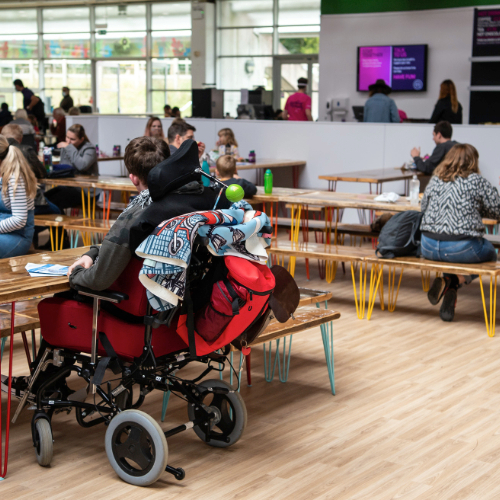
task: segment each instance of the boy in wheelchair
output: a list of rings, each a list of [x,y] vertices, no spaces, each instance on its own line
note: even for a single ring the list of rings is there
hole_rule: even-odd
[[[168,147],[153,138],[134,139],[126,148],[125,160],[131,179],[140,192],[119,218],[99,249],[94,247],[70,268],[69,277],[73,292],[42,300],[39,306],[41,332],[44,339],[26,386],[17,390],[21,398],[13,422],[28,402],[33,411],[32,434],[39,465],[49,466],[53,454],[52,417],[55,411],[75,409],[77,422],[84,427],[106,423],[105,448],[112,467],[122,479],[132,484],[144,486],[154,483],[165,470],[183,480],[184,470],[168,466],[168,450],[166,438],[191,428],[207,445],[226,448],[237,442],[246,426],[246,408],[240,396],[228,383],[218,379],[199,381],[210,372],[223,370],[231,342],[240,348],[257,336],[269,321],[271,296],[274,286],[274,276],[267,267],[246,261],[246,266],[254,275],[255,289],[246,294],[246,302],[240,296],[233,300],[233,313],[237,315],[213,342],[206,342],[195,330],[195,316],[209,300],[218,278],[228,272],[223,260],[213,256],[200,239],[194,241],[192,258],[186,273],[186,296],[180,305],[165,313],[156,313],[147,302],[145,290],[138,277],[143,262],[133,256],[136,248],[155,227],[163,221],[189,212],[226,207],[230,204],[210,188],[204,188],[199,181],[198,151],[195,141],[187,141],[168,159]],[[187,401],[189,421],[166,432],[147,414],[138,410],[147,395],[155,389],[175,392]],[[182,379],[176,372],[194,361],[205,365],[202,373],[193,380]],[[85,381],[85,387],[77,392],[71,389],[67,379],[73,373]],[[111,370],[115,375],[113,384],[105,380],[106,370]],[[177,327],[182,318],[185,326],[183,335]]]

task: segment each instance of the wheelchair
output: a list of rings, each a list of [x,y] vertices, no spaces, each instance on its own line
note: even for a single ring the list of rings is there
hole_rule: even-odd
[[[120,478],[133,485],[146,486],[156,482],[165,470],[179,480],[185,477],[185,470],[168,465],[167,438],[192,428],[197,436],[208,445],[221,448],[232,446],[241,438],[247,422],[247,412],[241,395],[229,384],[219,379],[204,379],[211,371],[223,371],[230,349],[226,338],[214,343],[211,352],[198,353],[193,335],[192,318],[197,296],[201,302],[206,301],[211,269],[215,268],[214,261],[222,262],[223,258],[211,256],[203,245],[195,243],[196,249],[188,269],[186,295],[181,305],[167,312],[156,313],[147,302],[146,291],[138,277],[143,261],[133,257],[127,268],[109,290],[100,292],[78,287],[78,301],[59,295],[42,300],[39,305],[41,332],[44,340],[13,421],[27,404],[34,411],[31,427],[37,461],[42,466],[49,466],[53,454],[52,419],[58,412],[75,410],[77,423],[83,427],[106,424],[105,448],[110,464]],[[154,390],[176,393],[187,402],[188,422],[164,432],[153,418],[139,409],[147,396]],[[248,329],[254,337],[267,326],[272,314],[268,304],[260,316]],[[179,377],[179,371],[190,363],[202,364],[202,371],[196,378],[189,380]],[[189,339],[182,338],[175,329],[181,314],[187,315]],[[85,381],[85,388],[76,391],[70,388],[75,379],[67,380],[72,373]],[[104,374],[110,370],[117,376],[112,381],[105,381]],[[235,331],[231,340],[238,341],[245,332]]]

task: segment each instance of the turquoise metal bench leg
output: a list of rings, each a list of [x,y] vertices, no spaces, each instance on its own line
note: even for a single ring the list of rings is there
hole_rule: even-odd
[[[165,392],[163,398],[162,408],[161,419],[162,423],[164,421],[168,405],[171,393],[170,389],[169,391]]]
[[[287,337],[283,337],[283,361],[281,366],[280,357],[280,348],[279,350],[280,338],[276,342],[276,356],[278,359],[278,368],[279,378],[280,382],[285,383],[288,379],[290,363],[291,355],[291,351],[292,341],[293,335],[289,335],[289,341],[288,354],[286,347]]]
[[[272,340],[269,343],[269,354],[266,353],[266,343],[263,344],[264,362],[264,373],[266,382],[271,382],[274,378],[275,371],[277,362],[277,357],[275,357],[274,362],[271,369],[272,357]],[[277,344],[278,345],[279,340],[278,339]]]
[[[329,377],[332,395],[336,395],[335,394],[334,358],[333,330],[333,322],[328,322],[328,323],[320,325],[325,355]],[[318,303],[315,305],[319,308],[321,304]],[[327,302],[325,302],[325,310],[327,307]]]
[[[0,354],[0,361],[3,357],[4,348],[7,338],[7,337],[5,337],[1,339]]]

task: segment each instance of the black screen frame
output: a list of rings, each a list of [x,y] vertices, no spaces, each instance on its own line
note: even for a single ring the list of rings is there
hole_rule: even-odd
[[[359,86],[359,82],[360,58],[360,52],[361,48],[378,47],[416,47],[414,46],[424,47],[424,59],[423,88],[420,90],[408,89],[410,90],[400,90],[392,89],[392,92],[397,93],[402,93],[406,92],[415,93],[421,93],[427,91],[428,57],[428,44],[385,44],[377,44],[375,45],[365,45],[357,47],[357,72],[356,91],[363,93],[369,92],[369,90],[360,90]]]

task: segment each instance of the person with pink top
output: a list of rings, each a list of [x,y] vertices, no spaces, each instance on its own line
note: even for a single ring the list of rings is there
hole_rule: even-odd
[[[283,120],[298,121],[312,121],[311,106],[311,97],[306,92],[308,81],[306,78],[299,78],[297,83],[298,91],[290,96],[287,100],[283,114]]]

